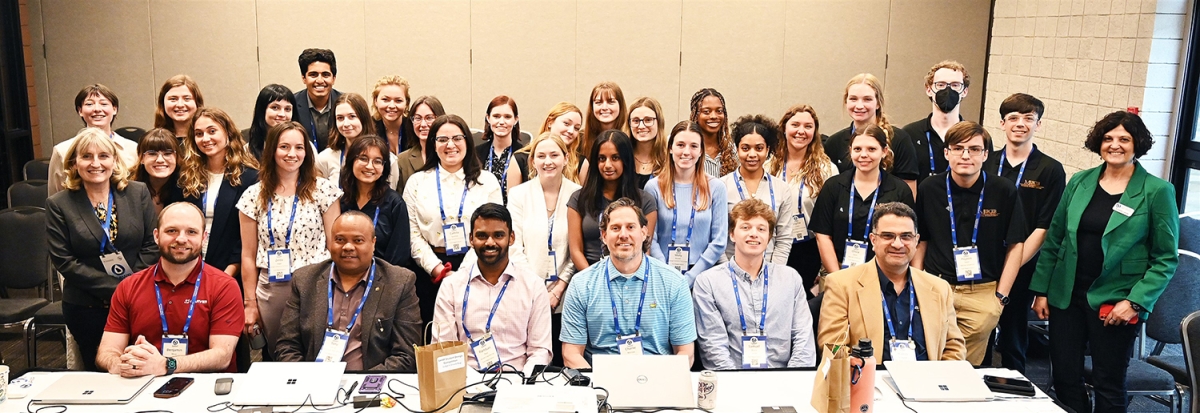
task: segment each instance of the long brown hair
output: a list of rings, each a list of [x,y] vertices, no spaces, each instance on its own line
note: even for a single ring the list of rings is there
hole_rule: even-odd
[[[667,133],[660,103],[656,99],[649,97],[640,97],[633,102],[629,107],[630,117],[633,110],[643,107],[648,108],[654,112],[656,119],[656,134],[651,151],[654,174],[657,175],[662,168],[669,163],[669,155],[667,147]],[[636,149],[638,143],[637,139],[633,137],[633,126],[629,125],[630,132],[629,135]]]
[[[695,133],[701,136],[700,143],[701,155],[697,160],[694,170],[692,192],[693,208],[698,211],[706,210],[711,202],[711,197],[709,192],[708,177],[704,170],[704,142],[699,123],[690,120],[686,120],[678,123],[673,127],[669,136],[667,147],[671,149],[678,134],[686,131]],[[675,160],[671,156],[669,164],[664,166],[658,176],[658,184],[666,208],[675,208],[674,182],[675,178]]]
[[[173,193],[168,188],[179,187],[178,181],[180,176],[185,156],[173,132],[163,128],[154,128],[147,132],[139,141],[137,146],[138,160],[133,176],[134,180],[145,183],[152,197],[160,200],[163,206],[179,200],[159,197]],[[141,160],[145,153],[152,150],[159,152],[169,150],[175,154],[176,164],[174,169],[161,188],[154,187],[150,182],[151,178]],[[166,189],[160,193],[159,189]]]
[[[196,82],[189,76],[185,74],[179,74],[168,79],[161,87],[157,97],[155,117],[154,118],[154,127],[167,129],[174,133],[174,120],[167,115],[164,101],[166,93],[176,87],[183,86],[187,87],[192,95],[197,110],[204,108],[204,100]],[[193,114],[192,119],[194,120],[198,113]]]
[[[197,110],[196,115],[192,119],[190,129],[195,131],[195,125],[200,118],[206,118],[210,119],[225,132],[227,139],[227,146],[225,150],[225,159],[224,176],[232,186],[240,186],[242,174],[246,168],[256,169],[258,165],[254,158],[250,154],[245,140],[229,115],[221,109],[212,107],[206,107]],[[200,197],[207,189],[208,181],[207,156],[200,151],[194,135],[184,139],[184,151],[186,155],[181,160],[182,166],[180,170],[179,186],[183,189],[185,196],[192,197]]]
[[[786,134],[787,125],[791,118],[800,113],[807,113],[813,118],[814,128],[804,159],[804,164],[799,173],[788,178],[789,183],[801,178],[810,189],[811,198],[815,199],[819,193],[825,181],[822,171],[826,165],[831,165],[832,161],[825,152],[820,134],[819,119],[814,108],[806,104],[798,104],[788,109],[780,120],[779,129],[784,133],[784,137],[780,140],[776,153],[779,154],[776,162],[772,164],[769,173],[778,176],[789,158],[790,145],[789,138]]]
[[[281,123],[269,129],[266,138],[262,160],[262,167],[259,174],[259,182],[261,186],[258,202],[259,208],[263,210],[267,209],[270,201],[280,183],[280,178],[277,168],[276,154],[281,135],[288,131],[297,131],[307,138],[308,133],[299,122],[290,121]],[[313,195],[316,189],[315,154],[311,152],[313,148],[305,137],[301,146],[306,152],[300,168],[296,193],[301,200],[310,202],[315,199]]]
[[[882,128],[876,125],[871,125],[860,130],[850,137],[849,145],[852,148],[856,138],[860,136],[867,136],[878,141],[885,155],[881,158],[879,168],[885,171],[890,170],[893,162],[893,153],[887,140],[887,135]]]
[[[360,122],[362,130],[358,136],[372,135],[375,134],[374,127],[374,123],[371,119],[371,114],[367,103],[363,97],[356,93],[348,93],[340,95],[332,107],[334,112],[331,120],[336,120],[336,107],[344,103],[350,105]],[[331,130],[329,138],[329,149],[345,151],[347,144],[348,139],[342,135],[340,129],[335,126]]]
[[[584,126],[577,140],[582,140],[583,153],[591,153],[592,144],[602,130],[601,122],[594,116],[594,102],[597,97],[613,97],[618,103],[619,112],[614,122],[614,129],[622,131],[628,136],[628,110],[621,88],[614,82],[606,81],[598,84],[593,88],[588,99],[588,110],[584,117]]]

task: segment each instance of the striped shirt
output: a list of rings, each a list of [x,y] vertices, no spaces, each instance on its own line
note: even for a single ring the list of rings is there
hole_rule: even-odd
[[[506,289],[492,321],[491,330],[501,362],[523,371],[527,364],[549,364],[551,357],[551,328],[549,299],[542,279],[520,264],[510,261],[495,285],[488,283],[476,266],[472,266],[466,271],[459,271],[446,278],[442,283],[437,296],[434,320],[436,342],[453,341],[469,342],[463,327],[463,299],[468,282],[471,287],[466,318],[471,340],[478,340],[484,337],[488,318],[501,290]],[[468,351],[471,367],[480,370],[473,351]]]

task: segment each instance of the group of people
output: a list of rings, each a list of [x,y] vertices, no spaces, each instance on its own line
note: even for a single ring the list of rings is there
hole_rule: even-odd
[[[871,337],[881,361],[961,359],[988,365],[993,344],[1005,367],[1024,371],[1027,309],[1050,318],[1056,394],[1071,407],[1088,406],[1081,378],[1084,346],[1092,349],[1098,411],[1124,406],[1124,375],[1136,328],[1129,321],[1149,315],[1177,264],[1178,216],[1172,185],[1148,174],[1137,161],[1154,142],[1137,114],[1112,112],[1095,124],[1083,144],[1105,162],[1066,181],[1064,167],[1033,144],[1046,107],[1030,94],[1012,94],[999,107],[1004,140],[997,151],[988,130],[959,116],[971,77],[957,61],[938,62],[923,79],[932,113],[905,126],[893,126],[884,111],[883,85],[869,73],[849,79],[842,99],[852,124],[828,136],[821,134],[816,109],[794,105],[778,120],[760,114],[730,120],[722,93],[706,87],[691,97],[689,117],[669,127],[657,99],[642,96],[628,105],[619,85],[605,81],[593,89],[585,111],[567,101],[554,105],[534,136],[521,130],[516,101],[505,95],[491,100],[480,132],[429,95],[410,100],[410,84],[400,76],[381,77],[368,97],[334,90],[338,64],[331,50],[307,49],[297,59],[305,89],[295,93],[275,83],[260,90],[250,128],[239,131],[227,113],[205,103],[196,82],[182,74],[161,86],[154,127],[136,143],[112,132],[119,99],[102,84],[81,89],[74,103],[87,128],[52,150],[48,227],[53,264],[64,279],[64,311],[86,367],[127,375],[246,370],[252,348],[263,348],[263,358],[285,361],[346,361],[349,370],[414,370],[413,345],[445,341],[468,342],[471,367],[525,370],[538,363],[588,368],[592,354],[687,354],[708,370],[814,366],[818,344],[845,344]],[[818,314],[809,312],[812,299],[823,300]]]

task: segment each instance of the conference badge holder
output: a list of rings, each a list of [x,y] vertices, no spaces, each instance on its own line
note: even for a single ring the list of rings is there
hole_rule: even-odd
[[[863,241],[853,240],[847,240],[846,242],[844,258],[842,263],[841,268],[844,269],[865,263],[867,252],[867,243]]]
[[[290,249],[273,249],[267,251],[268,257],[268,281],[273,283],[276,282],[287,282],[291,280],[292,276],[292,261]]]
[[[793,216],[793,236],[794,242],[803,242],[809,240],[809,230],[803,212],[800,212]]]
[[[480,371],[490,370],[493,366],[498,366],[500,361],[498,353],[498,349],[491,332],[487,332],[480,339],[470,342],[470,348],[475,356]]]
[[[911,339],[899,340],[892,338],[889,341],[890,356],[892,361],[916,361],[915,343]]]
[[[978,249],[974,246],[968,247],[961,247],[953,249],[957,277],[958,282],[974,281],[982,279]]]
[[[121,279],[125,278],[133,273],[129,265],[120,251],[103,255],[100,257],[103,265],[108,275]]]
[[[552,251],[548,251],[546,266],[546,276],[547,284],[557,281],[559,279],[557,267],[556,252],[551,250]]]
[[[767,340],[766,336],[743,336],[742,341],[743,369],[764,369],[768,367],[767,360],[767,351],[766,346]]]
[[[669,247],[668,258],[668,264],[681,272],[687,272],[690,256],[690,247],[686,245],[674,244]]]
[[[618,335],[616,340],[619,349],[620,355],[643,355],[642,338],[638,332],[634,334],[626,335],[624,336]]]
[[[315,362],[340,362],[345,352],[349,340],[349,336],[348,332],[327,328],[324,336],[324,340]]]
[[[162,356],[167,357],[181,357],[187,355],[188,343],[188,339],[186,335],[164,335],[162,338]]]
[[[463,223],[443,224],[443,232],[445,239],[445,249],[447,255],[459,255],[464,254],[468,251],[469,247],[466,242],[466,229]]]

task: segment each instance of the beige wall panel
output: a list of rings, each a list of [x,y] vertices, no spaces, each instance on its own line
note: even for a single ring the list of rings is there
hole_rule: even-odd
[[[232,0],[217,2],[199,0],[150,2],[150,23],[153,46],[155,93],[169,77],[179,74],[188,74],[197,82],[208,106],[219,108],[230,114],[239,130],[249,127],[256,98],[259,91],[255,7],[254,0]],[[153,110],[142,119],[148,127],[153,125]],[[189,31],[194,27],[208,28],[198,32]],[[196,22],[210,22],[198,26]]]
[[[783,96],[781,104],[767,113],[777,120],[790,106],[803,103],[814,106],[822,123],[821,133],[829,135],[845,127],[851,120],[843,111],[842,98],[846,82],[857,73],[868,72],[883,77],[888,39],[887,29],[890,0],[829,1],[825,0],[790,0],[787,4],[785,19],[785,42],[783,64]]]
[[[980,111],[983,105],[983,80],[989,40],[988,31],[991,18],[991,0],[895,0],[891,9],[888,54],[889,60],[884,81],[887,100],[886,111],[893,122],[902,125],[927,116],[932,108],[924,89],[924,77],[932,65],[944,60],[956,60],[966,67],[976,87],[970,88],[962,106],[961,116],[966,120],[981,121]],[[928,21],[930,24],[911,24],[917,21]]]
[[[512,97],[527,116],[521,127],[535,133],[548,108],[555,103],[574,96],[576,63],[575,59],[576,5],[574,1],[543,0],[503,0],[499,1],[472,1],[471,6],[471,35],[473,55],[470,112],[461,112],[472,128],[483,128],[487,104],[493,97],[502,94]]]
[[[679,104],[681,117],[688,114],[690,99],[695,92],[706,87],[714,88],[724,94],[731,122],[739,116],[752,113],[773,113],[779,110],[781,99],[784,39],[784,18],[785,2],[780,0],[728,1],[702,0],[683,3]]]
[[[145,128],[151,125],[147,117],[153,115],[156,86],[153,73],[148,1],[144,0],[85,2],[62,0],[42,0],[41,8],[46,47],[45,67],[47,71],[51,107],[42,109],[42,113],[51,113],[57,127],[52,136],[53,143],[71,138],[83,126],[74,107],[74,99],[79,90],[88,84],[101,83],[113,89],[119,99],[120,106],[114,127],[133,126]]]
[[[586,111],[592,88],[601,81],[614,81],[620,86],[628,104],[642,96],[654,97],[663,105],[664,121],[668,128],[687,114],[686,102],[681,109],[679,101],[680,49],[682,0],[626,1],[580,0],[578,4],[578,28],[576,32],[576,84],[572,102]]]
[[[35,87],[39,114],[39,124],[41,143],[41,152],[33,155],[40,158],[49,158],[54,141],[53,122],[53,110],[55,106],[50,99],[50,90],[47,72],[46,59],[42,52],[45,43],[42,0],[30,0],[28,4],[29,20],[29,31],[33,56]]]
[[[364,33],[365,8],[362,0],[310,0],[296,1],[274,0],[256,0],[259,56],[259,87],[274,83],[284,84],[295,92],[304,89],[301,73],[296,59],[305,48],[323,48],[333,50],[338,64],[338,71],[335,82],[335,89],[344,93],[352,92],[361,94],[366,90]],[[258,95],[255,89],[252,98]]]
[[[402,1],[380,0],[366,0],[366,88],[361,91],[368,100],[375,82],[384,75],[399,75],[405,77],[411,85],[410,96],[414,99],[423,95],[436,95],[449,112],[465,114],[469,111],[471,86],[470,41],[470,2],[466,0],[406,0]]]

